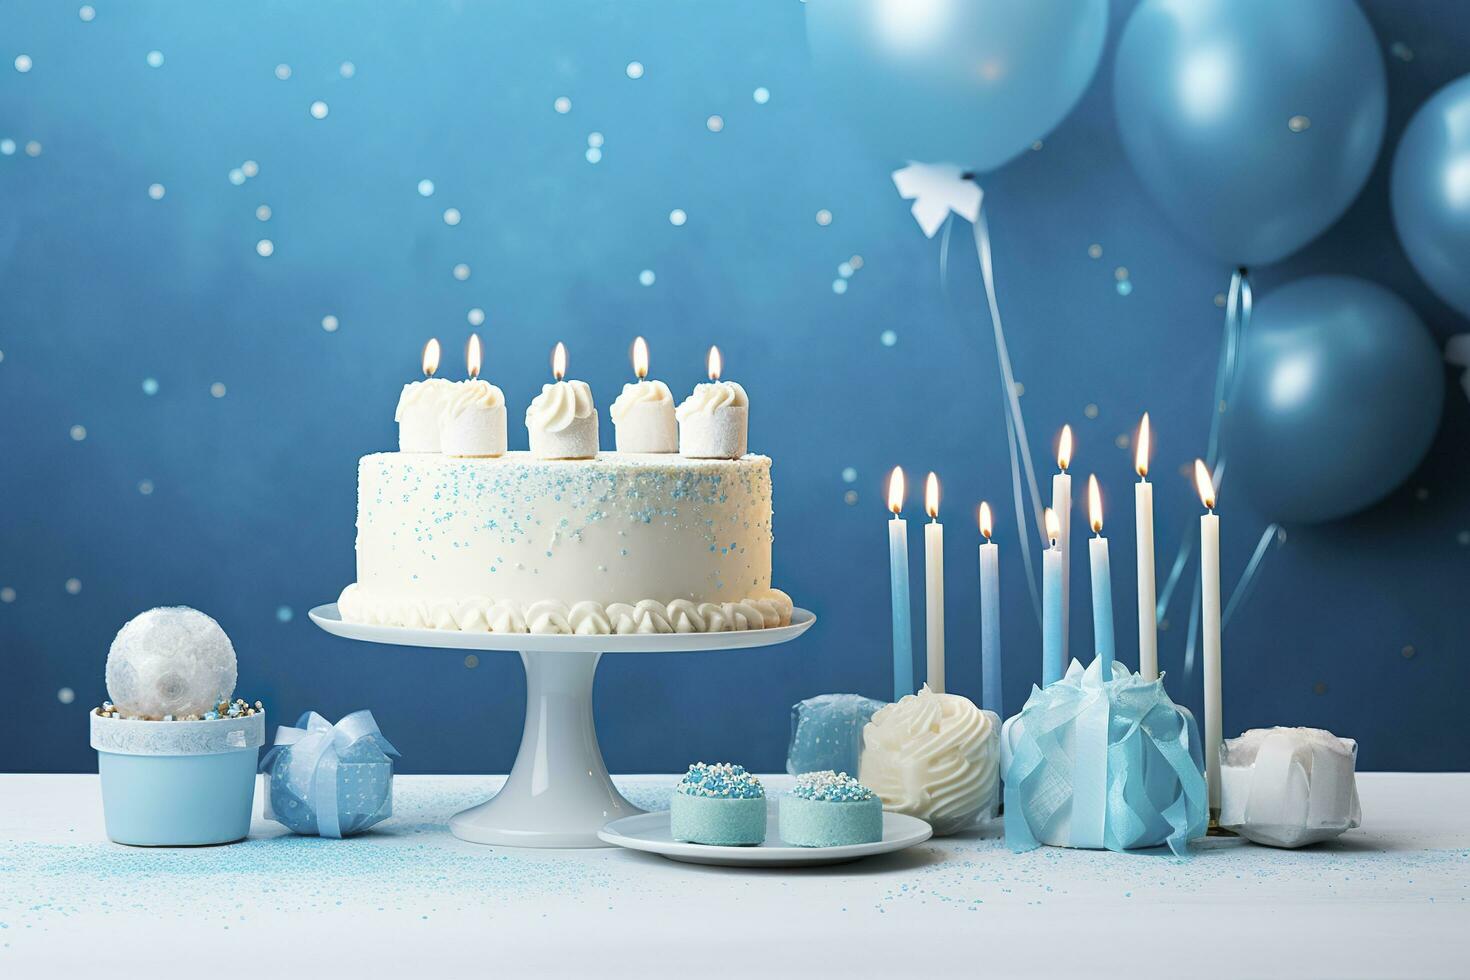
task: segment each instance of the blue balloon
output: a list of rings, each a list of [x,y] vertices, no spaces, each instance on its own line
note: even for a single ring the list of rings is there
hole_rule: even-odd
[[[1391,182],[1392,211],[1399,237],[1415,269],[1434,292],[1464,315],[1470,316],[1470,196],[1470,76],[1465,76],[1441,89],[1417,111],[1402,136],[1394,159]]]
[[[1096,72],[1107,30],[1108,0],[810,0],[806,4],[808,38],[817,71],[833,102],[856,123],[870,143],[896,161],[948,162],[984,172],[1001,166],[1051,131],[1072,109]]]
[[[1124,148],[1148,193],[1185,234],[1231,265],[1246,266],[1274,262],[1301,248],[1337,220],[1362,188],[1382,145],[1387,99],[1384,64],[1367,18],[1352,0],[1144,0],[1131,15],[1120,41],[1115,64],[1115,108]]]
[[[1228,403],[1223,431],[1227,482],[1239,481],[1247,496],[1270,518],[1309,522],[1326,521],[1356,512],[1379,500],[1403,482],[1423,458],[1435,435],[1444,396],[1444,381],[1439,348],[1414,311],[1394,293],[1374,283],[1345,275],[1302,279],[1271,292],[1257,304],[1242,344],[1239,384]]]

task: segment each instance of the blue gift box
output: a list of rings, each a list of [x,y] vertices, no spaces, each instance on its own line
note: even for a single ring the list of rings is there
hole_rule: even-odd
[[[295,727],[282,726],[277,732],[275,743],[262,761],[260,769],[269,778],[264,815],[283,824],[295,833],[339,838],[366,830],[391,815],[393,761],[400,754],[381,733],[370,711],[362,710],[345,716],[334,725],[315,712],[304,713]]]

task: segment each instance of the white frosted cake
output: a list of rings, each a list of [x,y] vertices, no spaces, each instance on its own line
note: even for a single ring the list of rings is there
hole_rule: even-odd
[[[602,453],[589,460],[540,459],[521,451],[494,458],[456,458],[431,452],[368,454],[358,464],[357,579],[339,598],[340,615],[349,622],[473,631],[598,634],[740,630],[780,626],[790,622],[792,600],[771,586],[772,508],[769,458],[750,454],[737,459],[693,459],[673,454]]]

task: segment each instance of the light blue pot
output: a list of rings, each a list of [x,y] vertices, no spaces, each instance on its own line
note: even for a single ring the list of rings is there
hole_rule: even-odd
[[[230,843],[246,837],[250,827],[259,750],[265,735],[265,714],[207,721],[144,721],[107,718],[91,713],[91,744],[98,752],[107,836],[117,843],[142,846],[179,846]]]

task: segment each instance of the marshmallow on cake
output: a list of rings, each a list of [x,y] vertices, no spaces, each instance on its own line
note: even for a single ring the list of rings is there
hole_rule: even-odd
[[[559,342],[553,352],[553,383],[546,384],[527,409],[526,418],[531,454],[540,459],[594,459],[598,452],[598,418],[589,385],[579,380],[563,380],[566,371],[567,359],[565,346]]]
[[[440,363],[440,345],[436,338],[431,338],[425,346],[422,361],[422,369],[426,379],[404,385],[395,414],[395,420],[399,426],[399,449],[405,453],[436,453],[441,451],[441,432],[449,399],[456,387],[452,382],[433,377]]]
[[[688,458],[737,459],[747,452],[748,398],[742,386],[733,381],[721,381],[721,358],[717,347],[711,347],[708,362],[709,382],[698,384],[691,395],[679,405],[676,414],[679,425],[679,453]]]
[[[479,378],[482,359],[481,344],[477,334],[472,334],[468,343],[466,357],[469,380],[453,384],[445,407],[441,432],[441,450],[446,455],[458,457],[499,457],[507,451],[507,424],[504,394],[498,387]]]
[[[668,386],[659,380],[647,380],[649,361],[647,344],[641,336],[635,339],[632,351],[633,365],[637,381],[624,385],[623,391],[611,406],[610,413],[615,426],[615,447],[618,452],[633,453],[674,453],[678,451],[678,435],[673,398]]]

